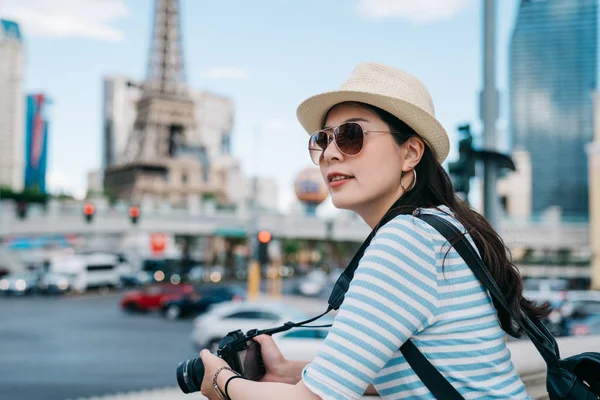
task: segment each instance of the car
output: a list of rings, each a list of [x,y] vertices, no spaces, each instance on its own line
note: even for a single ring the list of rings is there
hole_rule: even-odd
[[[316,356],[329,332],[328,328],[294,328],[289,331],[273,335],[273,338],[285,358],[289,360],[306,361],[312,360]],[[323,321],[319,320],[319,325],[332,322],[329,318],[323,317]]]
[[[288,321],[299,322],[308,318],[306,314],[285,303],[277,302],[225,302],[213,306],[205,313],[193,319],[193,326],[191,334],[191,340],[196,349],[208,348],[212,352],[216,352],[222,338],[231,332],[239,330],[245,333],[252,329],[262,329],[274,327],[281,325]]]
[[[39,291],[44,294],[63,294],[70,290],[72,286],[73,279],[72,275],[65,273],[61,273],[49,272],[41,275],[38,285]]]
[[[560,336],[579,335],[586,331],[585,325],[588,318],[596,315],[600,315],[600,292],[588,290],[586,291],[565,291],[555,294],[550,297],[550,303],[552,310],[549,316],[542,321],[554,336]],[[578,328],[572,328],[578,325]]]
[[[246,296],[245,290],[239,287],[232,285],[217,285],[206,283],[195,288],[194,292],[182,297],[164,302],[162,306],[163,315],[169,320],[173,320],[190,316],[194,316],[205,312],[210,307],[215,304],[228,301],[239,302],[245,300]]]
[[[194,287],[190,284],[181,284],[159,283],[146,286],[139,290],[130,291],[124,294],[120,301],[120,307],[124,310],[130,312],[141,312],[161,310],[164,303],[181,297],[193,293]]]
[[[309,297],[316,297],[321,295],[329,284],[329,280],[328,276],[324,271],[320,270],[314,270],[308,274],[303,278],[299,280],[296,290],[298,294]]]
[[[591,335],[600,335],[600,314],[593,314],[574,320],[569,321],[568,326],[569,334],[574,336]]]
[[[7,295],[22,295],[35,292],[38,290],[38,285],[40,278],[40,273],[27,272],[25,273],[7,274],[0,281],[0,293]]]

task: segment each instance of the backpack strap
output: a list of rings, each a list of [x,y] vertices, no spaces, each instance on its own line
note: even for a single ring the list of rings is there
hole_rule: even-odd
[[[481,258],[467,239],[464,233],[457,229],[454,225],[442,218],[436,215],[415,212],[413,215],[427,223],[434,228],[448,240],[463,259],[479,280],[486,288],[495,302],[495,306],[501,308],[509,314],[513,321],[519,325],[531,340],[547,364],[551,366],[557,366],[560,358],[557,344],[553,336],[540,321],[533,321],[522,310],[519,316],[508,305],[505,298]]]
[[[467,239],[464,233],[459,230],[452,224],[439,216],[415,212],[413,215],[427,223],[437,230],[452,245],[482,284],[486,287],[495,302],[495,306],[504,309],[529,337],[544,359],[549,366],[557,366],[560,358],[557,344],[554,338],[542,323],[538,321],[533,321],[522,311],[520,317],[508,306],[507,302],[481,258]],[[460,394],[436,368],[430,363],[410,339],[401,346],[400,350],[413,370],[437,400],[465,400]]]
[[[409,338],[400,348],[401,351],[408,363],[420,379],[437,400],[465,400],[460,394],[436,368],[429,361],[414,344]]]

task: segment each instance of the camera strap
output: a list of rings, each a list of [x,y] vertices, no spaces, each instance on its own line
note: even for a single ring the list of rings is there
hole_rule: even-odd
[[[302,322],[297,323],[291,322],[287,322],[283,325],[278,327],[268,329],[260,330],[255,329],[248,331],[246,335],[249,338],[264,334],[271,335],[289,330],[293,328],[311,328],[324,327],[328,327],[332,326],[331,324],[327,325],[315,326],[303,326],[317,320],[332,310],[329,308],[325,312],[317,316]]]

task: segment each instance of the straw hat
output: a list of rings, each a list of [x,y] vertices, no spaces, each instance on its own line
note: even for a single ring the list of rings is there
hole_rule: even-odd
[[[354,70],[350,78],[341,86],[340,90],[322,93],[311,97],[301,103],[297,110],[297,116],[304,129],[310,134],[321,129],[324,117],[331,107],[337,104],[350,101],[366,103],[387,111],[404,122],[417,132],[425,141],[433,151],[438,161],[443,162],[449,153],[449,140],[446,131],[435,117],[434,107],[430,94],[423,84],[414,76],[398,69],[377,63],[361,63]]]

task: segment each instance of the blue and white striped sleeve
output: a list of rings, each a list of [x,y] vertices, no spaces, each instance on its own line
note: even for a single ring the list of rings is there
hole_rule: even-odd
[[[302,376],[304,384],[323,399],[360,399],[368,386],[406,340],[432,323],[437,310],[437,290],[436,257],[432,236],[420,221],[411,216],[401,215],[384,225],[374,237],[360,262],[340,310],[321,349],[314,360],[304,369]]]

